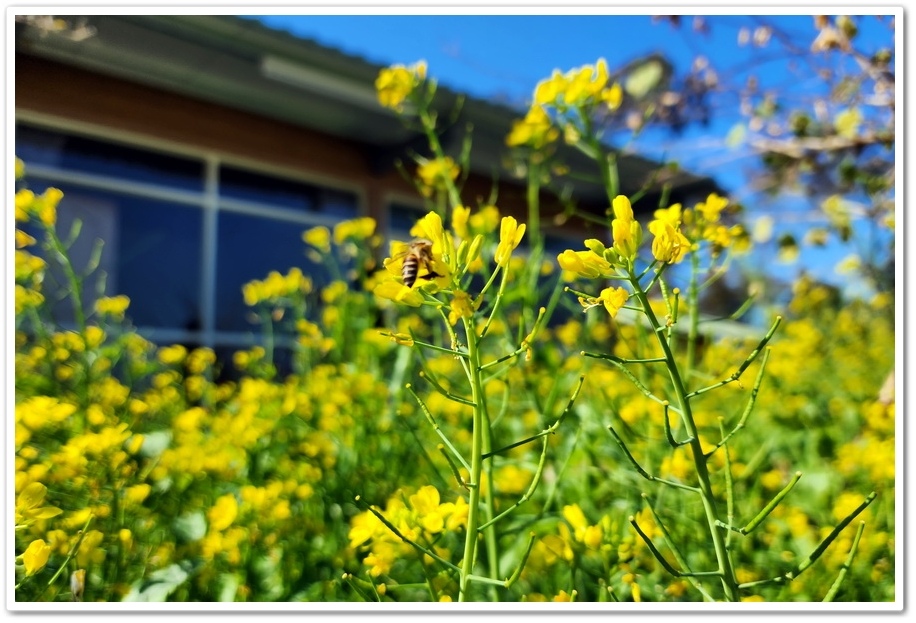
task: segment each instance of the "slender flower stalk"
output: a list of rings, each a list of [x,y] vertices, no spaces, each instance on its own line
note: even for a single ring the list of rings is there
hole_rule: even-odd
[[[635,294],[662,350],[683,424],[687,433],[696,471],[703,508],[719,567],[720,580],[729,601],[740,601],[740,596],[731,561],[719,519],[716,501],[709,474],[706,457],[702,448],[699,431],[693,416],[686,388],[683,381],[673,352],[663,334],[662,327],[653,310],[646,294],[640,286],[636,275],[631,270],[628,275]]]

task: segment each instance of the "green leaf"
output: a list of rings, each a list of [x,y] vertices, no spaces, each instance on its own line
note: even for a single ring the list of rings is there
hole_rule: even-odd
[[[847,138],[854,138],[857,136],[862,120],[861,112],[856,108],[850,108],[842,111],[837,114],[834,121],[835,127],[838,135]]]
[[[151,573],[149,577],[140,580],[134,584],[128,594],[124,597],[123,602],[163,602],[196,571],[197,565],[189,561],[183,561]]]
[[[203,512],[199,511],[194,511],[178,517],[172,523],[172,528],[178,539],[184,542],[192,542],[200,540],[206,535],[207,529],[207,524]]]
[[[745,141],[747,133],[747,128],[745,124],[741,123],[736,123],[729,131],[725,139],[726,146],[730,148],[735,148],[741,146]]]
[[[234,602],[236,597],[238,588],[240,584],[239,579],[235,574],[221,574],[219,582],[220,585],[218,597],[218,601],[223,602]]]
[[[167,431],[157,431],[151,433],[145,434],[143,440],[139,453],[146,458],[151,458],[158,457],[170,445],[171,439],[171,432]]]
[[[651,91],[658,86],[664,74],[664,69],[660,61],[655,60],[651,60],[633,69],[626,78],[623,86],[626,93],[636,99],[640,99],[644,97]]]

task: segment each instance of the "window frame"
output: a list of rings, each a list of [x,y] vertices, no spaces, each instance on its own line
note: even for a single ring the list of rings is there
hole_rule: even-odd
[[[122,178],[91,173],[84,173],[53,166],[27,163],[26,180],[30,175],[81,186],[90,191],[97,190],[169,202],[200,209],[202,213],[200,296],[197,302],[200,308],[201,327],[196,331],[171,327],[137,326],[138,333],[156,343],[193,343],[211,347],[248,347],[259,343],[260,338],[255,327],[248,331],[221,331],[216,328],[218,236],[218,216],[222,211],[299,225],[303,230],[322,225],[331,228],[343,219],[320,213],[298,212],[267,203],[219,196],[219,170],[223,165],[255,174],[282,178],[292,182],[312,185],[354,195],[357,217],[367,215],[367,189],[353,180],[246,158],[233,153],[165,140],[145,134],[28,111],[16,110],[13,140],[15,146],[15,128],[22,123],[44,131],[64,133],[144,151],[154,151],[161,155],[197,160],[202,163],[202,192],[178,190],[166,185],[126,180]],[[291,346],[294,338],[277,335],[278,346]]]

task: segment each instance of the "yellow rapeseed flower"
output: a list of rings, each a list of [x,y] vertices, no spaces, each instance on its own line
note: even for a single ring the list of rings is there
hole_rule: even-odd
[[[187,355],[187,348],[179,343],[171,346],[161,347],[158,352],[158,358],[160,362],[166,365],[173,365],[182,363],[185,359]]]
[[[348,534],[349,544],[350,548],[355,548],[363,544],[379,535],[384,535],[387,529],[374,513],[366,511],[353,517],[350,523],[350,529]]]
[[[333,237],[335,244],[340,245],[349,240],[360,242],[367,240],[374,234],[376,227],[376,221],[371,217],[361,217],[359,218],[343,221],[334,226]]]
[[[469,222],[471,233],[485,235],[493,233],[500,224],[500,214],[498,208],[492,205],[488,205],[481,208],[469,218]]]
[[[410,67],[398,64],[381,70],[375,82],[379,103],[383,106],[399,112],[403,110],[405,101],[416,88],[425,80],[427,67],[425,61],[419,61]]]
[[[526,224],[519,225],[514,217],[506,216],[501,220],[500,239],[494,258],[498,265],[505,267],[508,263],[513,250],[518,246],[526,230]]]
[[[60,401],[56,398],[48,396],[35,396],[15,405],[15,421],[34,431],[47,426],[53,426],[64,421],[76,412],[77,406]]]
[[[451,224],[453,232],[460,238],[464,240],[470,239],[470,232],[468,228],[468,223],[470,215],[470,208],[465,206],[455,206],[452,212],[452,219]]]
[[[56,507],[43,505],[47,490],[45,486],[39,482],[33,482],[22,490],[16,498],[14,520],[16,526],[27,526],[37,520],[52,518],[64,512]]]
[[[641,225],[635,219],[629,199],[623,195],[619,195],[612,200],[612,208],[615,217],[612,221],[612,233],[614,244],[614,250],[623,258],[630,260],[634,259],[642,238],[642,232]]]
[[[124,493],[124,499],[126,503],[137,505],[141,504],[148,496],[151,491],[151,485],[145,483],[141,483],[127,488]]]
[[[96,300],[94,307],[96,312],[100,315],[107,316],[117,319],[123,318],[130,301],[129,297],[122,295],[118,295],[113,297],[103,297]]]
[[[623,287],[610,287],[602,290],[598,298],[613,319],[617,314],[624,305],[628,299],[629,293]]]
[[[21,230],[16,229],[15,236],[16,248],[19,249],[34,245],[36,243],[36,239],[30,235]]]
[[[564,101],[567,106],[578,106],[585,105],[599,96],[605,88],[609,76],[607,64],[604,59],[599,59],[595,65],[585,65],[577,69],[572,70],[566,74],[567,83],[564,95]]]
[[[87,567],[92,563],[98,563],[103,561],[106,554],[105,549],[100,546],[104,539],[104,534],[97,530],[90,530],[85,535],[78,549],[76,557],[76,562],[78,567],[83,568]]]
[[[380,331],[379,334],[390,338],[391,341],[399,345],[410,347],[414,345],[414,340],[409,334],[403,333],[393,333],[384,331]]]
[[[212,531],[221,532],[230,526],[235,520],[238,513],[238,504],[234,495],[230,493],[220,497],[208,512],[209,527]]]
[[[303,241],[308,244],[325,253],[330,252],[330,245],[331,235],[329,229],[324,226],[316,226],[302,233],[302,237]]]
[[[722,211],[728,206],[729,202],[727,198],[720,197],[715,193],[711,193],[705,202],[698,203],[695,207],[696,212],[702,215],[706,222],[711,223],[718,222]]]
[[[621,105],[623,100],[623,90],[620,85],[621,84],[615,82],[612,86],[604,89],[601,94],[601,99],[607,106],[609,110],[614,111],[618,109]]]
[[[63,197],[63,193],[59,189],[51,187],[45,190],[43,194],[39,196],[31,195],[31,199],[26,208],[24,199],[29,196],[24,193],[22,205],[20,202],[18,192],[16,201],[17,213],[17,220],[23,220],[19,218],[19,209],[21,204],[27,215],[26,219],[32,215],[37,216],[43,225],[47,227],[52,227],[56,224],[57,218],[57,208],[59,203]]]
[[[386,281],[377,285],[373,291],[376,296],[413,307],[418,307],[423,303],[424,297],[420,290],[408,287],[404,284],[393,281]]]
[[[661,220],[650,221],[648,228],[655,237],[652,246],[653,255],[657,260],[668,263],[679,263],[689,251],[691,247],[691,243],[679,230],[672,226],[670,222]]]
[[[676,228],[680,227],[682,220],[682,206],[679,202],[666,208],[657,209],[654,213],[654,219],[668,222],[672,227]]]
[[[506,139],[506,144],[511,147],[515,146],[526,145],[536,150],[541,149],[559,138],[560,132],[553,124],[551,119],[543,107],[537,104],[531,107],[523,119],[514,121],[510,133]]]
[[[462,291],[456,291],[450,306],[449,321],[452,325],[456,324],[459,318],[463,318],[467,319],[473,316],[475,309],[473,301],[469,295]]]
[[[423,217],[417,221],[410,231],[411,235],[428,240],[433,243],[433,256],[439,255],[442,253],[444,230],[442,219],[436,212],[430,211]]]
[[[49,558],[51,551],[51,547],[41,538],[31,542],[27,549],[22,555],[23,562],[27,576],[31,576],[45,566]]]
[[[562,269],[576,274],[577,276],[589,279],[602,278],[609,277],[614,274],[614,270],[610,263],[602,256],[597,254],[592,251],[577,251],[567,250],[557,256],[558,263]]]
[[[555,106],[558,104],[560,97],[566,89],[567,85],[567,78],[558,70],[554,70],[550,78],[540,81],[536,86],[534,94],[534,105],[544,105]]]
[[[426,196],[430,196],[434,190],[441,190],[447,188],[448,184],[456,179],[460,172],[460,167],[450,156],[443,156],[445,157],[422,161],[418,166],[417,175],[423,184],[422,190]]]
[[[27,288],[19,284],[15,284],[15,290],[14,294],[15,300],[15,314],[18,315],[27,309],[39,307],[45,300],[44,296],[41,292]]]

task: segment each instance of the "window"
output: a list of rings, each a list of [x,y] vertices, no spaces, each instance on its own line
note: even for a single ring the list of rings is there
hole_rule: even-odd
[[[392,202],[389,206],[389,225],[388,230],[389,238],[394,239],[407,240],[410,236],[409,231],[416,223],[420,219],[428,213],[427,209],[421,206],[397,202]]]
[[[103,243],[99,269],[84,285],[83,300],[91,303],[97,292],[97,279],[104,276],[106,293],[127,295],[131,299],[130,318],[138,326],[199,330],[202,326],[200,300],[202,212],[195,208],[142,197],[133,197],[58,181],[50,178],[29,175],[27,182],[38,193],[50,186],[60,188],[66,197],[59,208],[57,228],[65,239],[78,218],[82,223],[80,233],[69,253],[77,272],[84,272],[98,240]],[[73,322],[72,305],[68,301],[57,304],[54,310],[56,320],[65,323]],[[52,273],[49,285],[65,284],[64,276]]]
[[[112,143],[84,137],[57,132],[26,125],[17,125],[16,130],[16,155],[29,165],[42,165],[64,171],[102,176],[123,180],[160,185],[183,190],[202,192],[204,187],[204,166],[202,161]]]
[[[98,271],[105,276],[107,294],[124,294],[130,297],[129,317],[142,333],[158,341],[236,348],[248,346],[260,336],[260,328],[249,320],[250,310],[244,305],[241,288],[247,281],[264,278],[271,269],[284,273],[296,265],[311,277],[317,289],[328,280],[321,267],[307,260],[301,232],[316,225],[329,225],[359,215],[359,196],[354,192],[268,172],[251,170],[212,157],[183,155],[132,143],[119,142],[20,122],[16,128],[16,155],[25,162],[28,187],[39,193],[52,185],[66,194],[58,209],[58,229],[65,237],[76,218],[83,222],[81,234],[70,254],[78,268],[87,265],[96,238],[105,242]],[[73,322],[72,308],[67,301],[54,309],[57,319],[65,324]],[[90,307],[97,291],[91,277],[84,290],[84,301]],[[64,283],[62,275],[50,276],[45,291]]]
[[[263,279],[272,269],[284,274],[294,266],[301,268],[305,274],[310,276],[316,290],[324,286],[329,280],[324,271],[306,258],[304,254],[305,247],[301,237],[304,227],[295,223],[267,219],[251,215],[227,212],[220,214],[217,231],[216,292],[216,331],[240,331],[251,330],[254,326],[248,319],[250,310],[244,303],[242,296],[242,286],[252,279]]]

